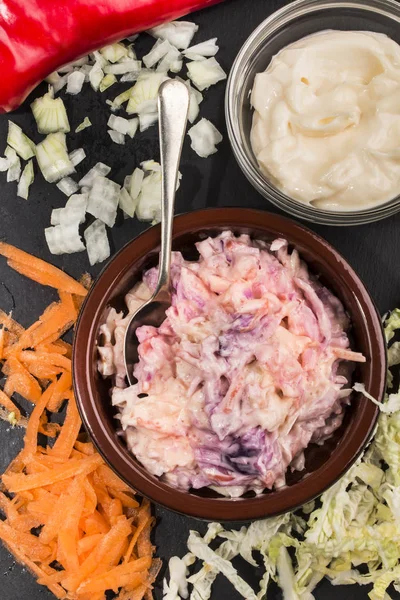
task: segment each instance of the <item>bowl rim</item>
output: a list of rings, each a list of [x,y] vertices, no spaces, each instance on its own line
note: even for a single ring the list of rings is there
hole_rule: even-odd
[[[379,414],[379,408],[369,401],[364,401],[357,417],[359,435],[345,435],[345,443],[340,442],[331,455],[320,467],[287,489],[295,489],[296,500],[291,499],[292,494],[282,495],[279,490],[253,498],[204,498],[172,487],[151,475],[122,445],[117,443],[115,429],[108,431],[97,410],[94,394],[93,356],[100,318],[114,286],[128,271],[133,264],[131,257],[139,243],[156,250],[160,239],[160,224],[143,231],[139,236],[125,245],[105,266],[86,297],[77,322],[73,345],[73,384],[79,411],[84,425],[96,447],[105,460],[121,479],[144,496],[156,503],[184,515],[205,520],[228,521],[246,521],[274,516],[293,510],[319,496],[341,478],[359,457],[374,434]],[[307,228],[286,217],[260,210],[233,207],[229,208],[210,208],[186,213],[175,217],[173,238],[202,230],[251,228],[262,231],[269,236],[286,237],[292,245],[303,245],[312,254],[318,256],[313,247],[325,252],[324,257],[333,266],[351,283],[351,293],[356,298],[365,328],[370,357],[370,366],[365,383],[366,389],[380,401],[384,395],[386,379],[386,348],[380,316],[364,284],[340,253],[324,239]],[[136,254],[135,261],[139,261],[143,255]]]
[[[254,188],[264,197],[273,204],[293,216],[311,222],[334,226],[355,226],[374,222],[396,214],[400,209],[400,193],[392,199],[374,207],[364,209],[348,211],[333,211],[325,209],[320,209],[304,203],[291,197],[281,190],[257,167],[253,164],[242,142],[243,138],[238,119],[238,112],[236,108],[240,75],[245,67],[255,54],[260,52],[267,42],[270,36],[275,34],[283,26],[293,23],[304,11],[308,14],[318,11],[345,8],[359,9],[365,13],[380,14],[400,24],[400,6],[396,0],[294,0],[269,15],[253,30],[242,45],[232,65],[227,82],[224,104],[224,109],[228,135],[235,158],[242,172]],[[269,31],[267,39],[257,40],[259,36],[263,34],[265,30]],[[321,26],[321,31],[328,29]]]

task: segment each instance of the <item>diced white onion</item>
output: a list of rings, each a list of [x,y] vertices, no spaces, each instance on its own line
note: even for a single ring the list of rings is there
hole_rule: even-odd
[[[204,58],[211,57],[216,55],[219,49],[216,43],[218,38],[213,38],[206,41],[202,42],[187,49],[183,51],[183,53],[187,59],[196,61],[197,60],[203,60]]]
[[[185,82],[188,87],[190,94],[190,99],[188,117],[190,123],[194,123],[198,116],[200,108],[198,107],[203,100],[203,96],[200,91],[191,86],[189,79],[187,82]]]
[[[104,163],[98,162],[95,166],[91,168],[85,176],[79,181],[79,185],[81,188],[84,187],[91,188],[96,177],[101,176],[107,176],[110,172],[112,168],[105,164]]]
[[[108,126],[115,131],[120,133],[124,135],[129,135],[132,139],[136,133],[139,123],[139,119],[135,118],[129,120],[119,116],[111,115],[108,121]]]
[[[8,123],[8,131],[7,144],[14,149],[17,153],[22,159],[27,160],[35,155],[35,144],[25,135],[20,127],[16,124],[9,120]]]
[[[127,48],[121,43],[115,43],[105,47],[100,50],[100,52],[106,60],[112,63],[116,63],[117,62],[127,55]]]
[[[143,112],[143,108],[150,100],[156,105],[158,92],[160,85],[168,78],[162,73],[153,72],[139,77],[137,82],[131,91],[127,109],[128,114],[131,114]]]
[[[183,62],[181,58],[182,56],[180,52],[176,47],[170,46],[170,50],[159,63],[157,67],[157,72],[167,73],[168,71],[177,72],[181,70]],[[180,62],[181,64],[180,68],[178,69]]]
[[[75,95],[81,92],[83,85],[85,81],[85,74],[78,70],[76,70],[68,75],[67,82],[67,88],[66,93],[70,94]]]
[[[62,211],[58,215],[59,225],[66,226],[73,223],[81,224],[85,222],[87,205],[88,201],[88,194],[73,194],[68,200],[64,208],[58,210]]]
[[[125,214],[132,218],[135,212],[137,202],[133,199],[125,188],[122,188],[120,192],[119,201],[119,207],[123,210]]]
[[[53,226],[61,224],[60,223],[60,216],[62,212],[65,209],[61,208],[55,208],[57,209],[53,209],[51,213],[51,219],[50,221]]]
[[[58,255],[66,253],[69,254],[79,252],[85,250],[85,247],[79,234],[79,227],[78,223],[72,223],[66,226],[57,225],[53,227],[45,228],[45,236],[49,249],[52,254]]]
[[[155,66],[161,59],[167,55],[172,48],[171,44],[166,40],[163,41],[159,39],[155,44],[149,53],[143,57],[143,62],[147,68],[151,68]]]
[[[191,147],[200,157],[205,158],[217,152],[216,145],[222,141],[223,137],[211,122],[204,118],[195,125],[189,129],[188,134],[191,139]]]
[[[140,193],[138,198],[138,202],[136,210],[136,215],[139,220],[144,221],[159,221],[161,217],[161,172],[151,172],[148,176],[143,179]]]
[[[36,155],[39,167],[45,179],[50,183],[56,182],[65,177],[72,174],[75,170],[73,165],[68,155],[66,144],[65,133],[58,132],[49,134],[41,143],[36,146]]]
[[[189,62],[187,65],[189,77],[199,90],[202,91],[219,82],[227,78],[226,74],[214,57],[200,61]]]
[[[92,68],[92,66],[88,64],[87,65],[83,65],[79,70],[80,72],[84,74],[86,84],[88,81],[89,83],[89,75]]]
[[[114,225],[116,218],[119,199],[120,186],[119,185],[103,176],[97,176],[94,180],[93,185],[90,191],[87,208],[87,212],[91,214],[105,223],[110,227]]]
[[[94,51],[90,55],[94,63],[96,63],[102,70],[108,63],[108,62],[102,54],[98,51]]]
[[[124,145],[125,143],[125,135],[114,130],[108,130],[108,133],[112,141],[120,145]]]
[[[61,73],[70,73],[74,68],[81,67],[87,64],[89,60],[89,58],[87,55],[77,60],[67,64],[57,70]]]
[[[86,157],[86,154],[84,149],[83,148],[79,148],[69,153],[69,157],[74,167],[81,163]]]
[[[151,159],[152,160],[143,161],[141,164],[141,168],[146,172],[161,172],[161,167],[160,163],[157,162]]]
[[[135,202],[139,196],[144,177],[144,172],[142,169],[136,168],[133,173],[129,180],[129,194]]]
[[[129,175],[124,178],[124,182],[123,186],[128,192],[130,188],[130,184],[132,177]]]
[[[158,121],[158,112],[154,112],[156,113],[140,113],[139,116],[139,123],[140,131],[143,132],[153,125]]]
[[[10,162],[9,159],[0,157],[0,172],[4,172],[7,171],[10,166]]]
[[[89,74],[89,81],[93,89],[96,91],[99,89],[100,84],[104,77],[104,73],[99,63],[97,61],[93,66]]]
[[[60,132],[67,133],[70,131],[70,127],[68,118],[63,100],[59,98],[54,99],[52,91],[37,99],[31,104],[31,109],[36,122],[39,133],[46,134]]]
[[[104,72],[108,74],[120,75],[133,72],[134,73],[139,73],[141,69],[141,61],[133,60],[126,60],[128,61],[121,62],[117,64],[112,65],[108,65],[104,68]]]
[[[135,34],[130,36],[129,35],[126,39],[130,42],[132,42],[136,41],[136,40],[139,36],[139,34]]]
[[[93,125],[88,117],[85,117],[84,121],[80,124],[79,124],[75,130],[75,133],[78,133],[91,126]]]
[[[197,31],[198,27],[195,23],[182,21],[173,21],[148,30],[148,33],[154,37],[169,41],[174,46],[179,49],[188,49],[194,35]]]
[[[110,256],[110,248],[105,226],[100,220],[96,220],[86,229],[84,233],[90,265],[93,266],[94,264],[102,262]]]
[[[75,193],[79,191],[79,187],[77,183],[70,177],[66,177],[62,179],[56,184],[56,185],[60,191],[64,193],[66,196],[70,196]]]
[[[137,81],[138,78],[141,72],[141,71],[137,72],[131,72],[126,74],[121,77],[120,82],[122,83],[126,82],[130,82]]]
[[[55,71],[45,78],[45,81],[51,85],[53,86],[58,82],[59,82],[61,78],[58,72],[56,71]]]
[[[23,171],[18,184],[17,193],[18,196],[26,200],[28,199],[30,185],[34,182],[34,176],[33,163],[30,159]]]
[[[21,173],[21,163],[20,159],[14,149],[9,146],[7,146],[4,154],[9,163],[9,166],[7,174],[7,182],[19,181]]]
[[[117,82],[117,78],[112,74],[107,74],[102,80],[100,83],[99,87],[99,91],[102,92],[106,91],[106,90]]]

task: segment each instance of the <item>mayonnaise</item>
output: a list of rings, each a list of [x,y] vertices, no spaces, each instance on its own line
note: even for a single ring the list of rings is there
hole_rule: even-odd
[[[273,58],[266,71],[256,75],[251,100],[254,110],[251,143],[261,169],[279,189],[292,198],[325,210],[344,211],[367,209],[385,203],[400,194],[400,46],[385,35],[371,32],[341,31],[324,31],[305,38],[285,48]]]

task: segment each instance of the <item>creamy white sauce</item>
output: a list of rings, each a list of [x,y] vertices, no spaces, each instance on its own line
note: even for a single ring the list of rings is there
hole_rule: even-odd
[[[266,71],[256,75],[251,100],[254,110],[251,143],[261,169],[284,193],[297,200],[326,210],[345,211],[366,209],[385,203],[400,194],[400,46],[385,35],[371,32],[337,31],[324,31],[305,38],[285,48],[273,58]]]

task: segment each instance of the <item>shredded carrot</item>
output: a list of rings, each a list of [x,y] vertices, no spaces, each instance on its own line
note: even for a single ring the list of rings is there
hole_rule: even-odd
[[[90,281],[88,277],[81,284],[54,267],[0,241],[0,251],[15,270],[42,284],[57,287],[60,300],[51,304],[33,325],[25,329],[0,309],[0,360],[6,380],[4,390],[0,390],[0,403],[17,421],[23,418],[11,397],[14,392],[35,404],[28,421],[22,450],[3,474],[0,495],[0,510],[6,518],[0,522],[0,538],[13,555],[36,576],[38,583],[45,586],[60,600],[105,600],[107,591],[113,590],[121,600],[150,600],[153,582],[160,568],[160,560],[152,558],[155,552],[149,536],[153,522],[149,501],[138,501],[133,490],[118,478],[105,463],[85,434],[81,434],[81,422],[72,388],[71,361],[72,347],[60,337],[75,323]],[[59,411],[64,402],[68,402],[63,425],[50,421],[51,414]],[[47,436],[46,447],[39,444],[39,434]],[[51,567],[55,560],[58,564],[57,570]]]
[[[6,257],[11,267],[31,279],[43,285],[49,286],[71,293],[83,296],[87,295],[87,290],[83,286],[61,270],[17,248],[0,241],[0,254]]]

